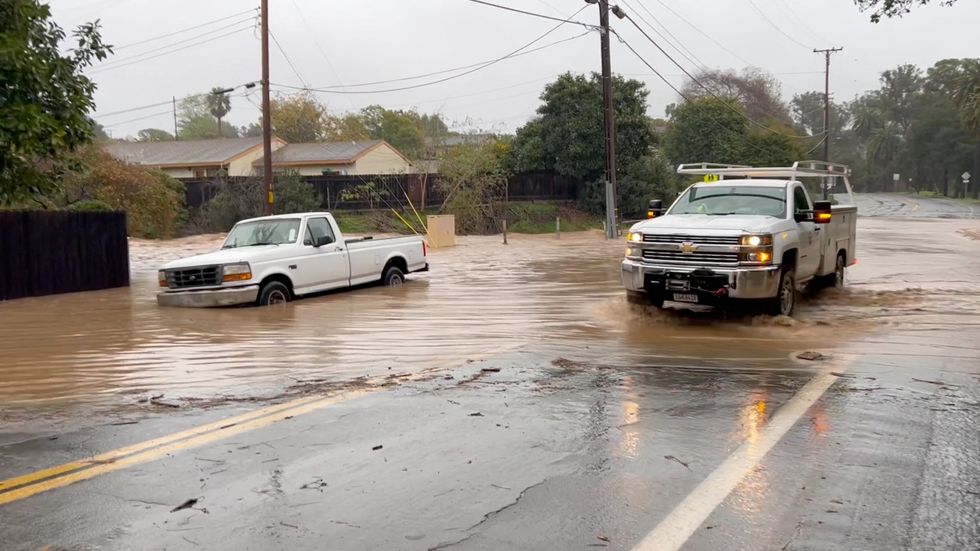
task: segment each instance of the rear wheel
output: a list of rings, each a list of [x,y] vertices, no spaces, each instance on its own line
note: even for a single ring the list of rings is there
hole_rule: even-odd
[[[836,263],[833,286],[837,288],[843,288],[845,284],[846,261],[843,252],[837,256]]]
[[[398,266],[390,266],[385,272],[383,276],[382,283],[384,286],[395,287],[403,285],[405,281],[405,276],[403,271]]]
[[[776,297],[772,301],[770,313],[777,316],[791,316],[795,308],[796,296],[797,295],[795,277],[795,270],[791,267],[786,267],[781,271],[779,284]]]
[[[287,303],[291,297],[291,293],[286,285],[278,281],[270,281],[264,285],[260,291],[257,301],[258,306],[269,306]]]

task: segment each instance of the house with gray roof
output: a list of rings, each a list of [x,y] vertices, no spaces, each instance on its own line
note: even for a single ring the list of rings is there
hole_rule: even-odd
[[[126,163],[160,169],[172,177],[181,179],[204,178],[215,176],[221,170],[225,170],[230,177],[253,176],[253,162],[262,157],[262,138],[256,137],[179,141],[139,142],[115,142],[104,145],[105,150],[118,160]],[[286,141],[273,136],[272,145],[274,151],[286,145]]]
[[[320,143],[297,143],[287,144],[273,152],[272,159],[273,170],[277,172],[293,171],[305,176],[315,176],[331,174],[352,175],[395,174],[413,172],[412,163],[400,152],[384,140],[336,142]],[[263,159],[259,158],[252,162],[256,171],[262,171]]]
[[[203,140],[154,142],[113,142],[104,146],[106,151],[122,162],[159,169],[177,179],[196,179],[213,177],[223,170],[231,177],[247,177],[261,174],[263,167],[262,139],[257,138],[228,138]],[[301,175],[316,176],[331,174],[355,175],[413,173],[412,162],[384,140],[319,143],[289,143],[274,136],[272,163],[274,172],[297,172]]]

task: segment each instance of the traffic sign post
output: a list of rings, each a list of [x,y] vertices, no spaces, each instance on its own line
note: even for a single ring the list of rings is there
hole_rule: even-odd
[[[969,183],[972,175],[966,170],[961,176],[963,183],[963,198],[967,197],[969,190]]]

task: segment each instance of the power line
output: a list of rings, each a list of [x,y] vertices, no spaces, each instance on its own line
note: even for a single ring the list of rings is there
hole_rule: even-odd
[[[291,0],[293,5],[300,16],[301,21],[308,31],[308,35],[313,41],[320,55],[338,82],[343,88],[343,83],[338,72],[330,60],[317,37],[318,32],[312,28],[305,14],[297,1],[298,0]],[[345,96],[352,109],[356,108],[353,99],[348,96]]]
[[[744,117],[748,122],[764,130],[793,138],[812,138],[808,135],[804,136],[785,133],[767,126],[761,123],[756,121],[743,112],[728,103],[728,101],[721,97],[704,84],[680,64],[637,24],[635,20],[624,12],[626,19],[649,41],[690,79],[714,98],[719,100],[730,109]]]
[[[100,118],[108,117],[147,109],[164,105],[170,105],[173,100],[169,99],[158,103],[149,104],[107,113],[96,115]],[[239,88],[246,87],[250,84],[254,84],[254,82],[250,82],[244,83],[231,87],[233,91]],[[181,98],[181,102],[187,100],[194,96],[199,95],[207,94],[207,91],[200,94],[190,94]]]
[[[663,28],[666,33],[673,39],[673,42],[662,34],[635,9],[623,0],[618,1],[635,13],[651,30],[669,44],[683,57],[689,62],[703,71],[707,69],[707,65],[702,61],[678,40],[663,23],[659,22],[649,10],[642,3],[637,0],[639,4],[648,15]]]
[[[142,40],[118,46],[113,46],[113,50],[119,50],[151,42],[193,30],[194,30],[249,13],[255,13],[257,9],[252,9],[244,11],[196,25],[168,33],[152,37]]]
[[[798,22],[799,26],[805,30],[814,38],[823,43],[830,42],[821,35],[812,29],[802,18],[798,16],[788,3],[784,0],[778,0],[778,2],[790,16],[793,19]]]
[[[183,47],[161,53],[148,57],[113,66],[96,68],[88,73],[95,74],[147,61],[208,43],[251,29],[251,27],[239,29],[198,42],[187,45]]]
[[[800,46],[809,50],[813,46],[809,46],[801,42],[791,35],[787,33],[778,25],[774,22],[757,6],[753,0],[746,0],[760,16],[771,26],[788,39]]]
[[[110,128],[115,127],[134,122],[164,115],[172,115],[172,110],[168,109],[168,110],[127,120],[121,121],[116,122],[110,125],[103,125],[104,128]]]
[[[109,60],[96,67],[98,69],[108,68],[120,64],[158,52],[166,50],[176,46],[202,38],[212,36],[216,32],[232,28],[247,22],[254,22],[254,18],[248,18],[220,27],[205,32],[173,43],[148,50],[140,53],[125,57]]]
[[[492,59],[457,67],[406,77],[370,82],[344,85],[324,86],[316,89],[323,91],[342,88],[344,89],[370,86],[415,80],[432,76],[443,74],[450,73],[483,65],[495,61]],[[578,39],[590,34],[590,30],[583,33],[559,40],[509,56],[513,58],[519,57],[540,51],[560,44]]]
[[[634,48],[620,35],[613,30],[612,32],[616,35],[620,42],[624,45],[643,63],[682,98],[687,102],[692,100],[679,90],[658,71]],[[720,121],[714,118],[709,117],[708,120],[716,126],[724,130],[729,131],[734,129],[728,128]],[[744,142],[761,153],[768,153],[767,151],[751,141]],[[738,113],[744,115],[741,111],[734,110]],[[723,102],[726,106],[728,102]]]
[[[291,69],[300,82],[308,89],[310,84],[301,76],[296,67],[280,43],[270,27],[269,33],[273,41]]]
[[[436,80],[417,84],[399,87],[383,89],[363,91],[357,91],[315,88],[302,88],[280,84],[275,85],[279,87],[301,90],[307,89],[318,92],[337,94],[363,94],[384,93],[400,91],[419,88],[437,84],[465,76],[496,64],[507,59],[514,57],[531,46],[560,28],[567,22],[573,21],[569,19],[565,19],[538,37],[517,49],[505,55],[482,64],[463,72]],[[583,6],[572,15],[572,17],[582,11],[587,6]]]
[[[696,25],[692,23],[661,0],[654,0],[693,30],[698,33],[699,37],[707,39],[732,56],[747,66],[755,65],[742,57],[713,38],[710,33],[706,33]]]
[[[519,13],[545,19],[567,23],[577,24],[590,29],[595,30],[596,26],[569,18],[567,19],[563,19],[538,13],[518,9],[489,2],[482,0],[468,0],[468,1],[513,12]]]

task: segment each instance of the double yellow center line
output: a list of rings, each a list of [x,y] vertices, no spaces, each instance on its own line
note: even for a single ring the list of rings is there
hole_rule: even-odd
[[[88,458],[63,464],[5,480],[0,480],[0,505],[24,499],[42,492],[62,487],[107,473],[158,459],[170,454],[217,441],[299,415],[344,402],[369,392],[358,389],[327,397],[318,396],[302,398],[268,407],[121,448]]]

